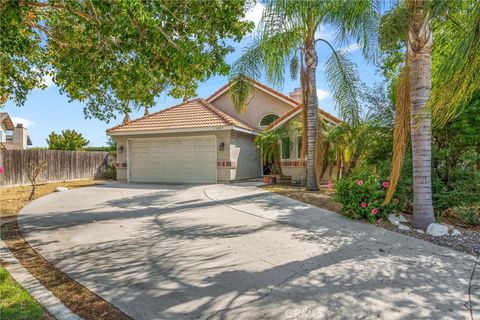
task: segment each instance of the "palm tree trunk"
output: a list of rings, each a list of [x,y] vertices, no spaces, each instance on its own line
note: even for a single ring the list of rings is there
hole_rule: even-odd
[[[317,116],[318,102],[316,88],[316,70],[318,61],[313,37],[305,42],[305,57],[307,90],[307,104],[306,108],[307,116],[307,159],[306,163],[307,173],[307,184],[306,186],[307,190],[314,191],[318,190],[315,171],[315,147],[317,124]]]
[[[413,165],[413,189],[414,193],[413,212],[413,219],[412,224],[414,228],[421,229],[425,229],[431,223],[435,222],[433,211],[432,196],[431,171],[431,148],[432,142],[431,111],[425,108],[425,106],[429,98],[431,89],[431,56],[432,34],[430,26],[425,20],[424,0],[412,0],[412,22],[409,29],[407,54],[410,54],[410,94],[412,106],[411,113],[411,133]]]

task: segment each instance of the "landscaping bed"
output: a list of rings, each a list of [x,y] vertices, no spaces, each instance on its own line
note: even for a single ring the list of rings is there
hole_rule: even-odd
[[[132,319],[108,302],[64,274],[57,268],[48,262],[27,243],[20,232],[17,221],[18,214],[21,208],[27,204],[30,191],[30,186],[21,186],[0,189],[0,197],[2,204],[0,211],[0,234],[2,239],[14,255],[24,267],[73,312],[86,320],[95,319],[115,320]],[[54,183],[37,186],[37,198],[46,195],[55,191],[57,187],[74,188],[93,185],[100,182],[91,180],[82,180],[62,183]],[[24,305],[18,305],[18,309],[23,309]]]
[[[434,243],[438,245],[448,247],[455,250],[476,255],[480,254],[480,230],[479,226],[468,226],[451,216],[443,222],[450,224],[455,228],[461,231],[461,235],[455,236],[449,235],[437,237],[429,235],[425,233],[420,233],[413,229],[408,230],[400,230],[398,226],[385,220],[377,224],[377,225],[393,231],[399,232],[413,237]],[[343,215],[341,208],[341,204],[336,201],[334,191],[321,186],[320,191],[306,191],[304,187],[299,187],[287,185],[269,184],[260,187],[269,191],[312,205],[338,213]],[[405,213],[404,217],[411,222],[411,215]]]

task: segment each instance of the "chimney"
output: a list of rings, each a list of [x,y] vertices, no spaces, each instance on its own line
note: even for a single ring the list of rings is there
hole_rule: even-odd
[[[28,132],[27,128],[23,127],[23,124],[19,123],[18,123],[14,129],[13,132],[13,137],[12,142],[21,146],[22,149],[26,149],[27,145],[28,137]]]
[[[295,88],[294,91],[289,94],[290,97],[298,102],[302,102],[302,88]]]

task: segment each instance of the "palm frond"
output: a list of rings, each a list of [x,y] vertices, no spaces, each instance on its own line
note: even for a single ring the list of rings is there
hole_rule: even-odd
[[[353,40],[357,42],[362,48],[362,53],[367,60],[375,62],[379,57],[378,43],[379,37],[378,33],[380,17],[380,2],[375,0],[358,0],[354,1],[327,1],[326,15],[323,22],[331,24],[336,31],[336,43],[344,45]]]
[[[409,81],[409,67],[408,62],[401,72],[398,79],[396,95],[396,112],[393,141],[393,155],[391,167],[389,188],[388,189],[384,203],[388,204],[391,200],[395,192],[400,176],[400,174],[408,144],[410,133],[410,111],[411,107]]]
[[[243,113],[254,90],[251,80],[252,79],[256,80],[260,78],[264,67],[263,61],[264,57],[263,53],[257,41],[245,49],[243,54],[233,65],[231,69],[229,81],[232,83],[230,90],[234,107],[237,112]]]
[[[434,53],[441,56],[441,61],[434,65],[432,77],[434,81],[428,106],[432,108],[434,125],[442,126],[455,117],[462,109],[480,90],[480,83],[479,79],[480,69],[480,1],[459,2],[465,6],[456,5],[457,12],[449,12],[451,18],[442,23],[442,32],[437,33],[433,46]]]
[[[361,108],[358,102],[358,98],[360,90],[360,78],[355,63],[349,60],[347,56],[349,52],[343,51],[333,51],[326,62],[325,69],[330,89],[335,99],[336,107],[339,112],[341,118],[349,124],[354,125],[359,122],[361,115]]]
[[[300,63],[299,62],[299,58],[297,54],[294,54],[291,59],[290,66],[290,75],[292,80],[296,80],[298,77]]]
[[[381,51],[387,51],[390,49],[396,49],[399,43],[404,44],[407,39],[407,33],[410,21],[410,13],[403,3],[401,3],[383,15],[380,20],[379,32],[380,34],[379,40]]]

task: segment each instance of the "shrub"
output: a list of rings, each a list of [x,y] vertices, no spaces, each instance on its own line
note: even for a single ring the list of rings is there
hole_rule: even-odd
[[[433,202],[436,211],[441,211],[449,208],[460,207],[469,207],[478,202],[478,196],[480,193],[480,174],[477,172],[470,172],[459,170],[452,173],[452,181],[449,187],[440,179],[434,176],[432,181],[433,193]]]
[[[457,207],[453,208],[454,212],[457,214],[459,219],[466,224],[471,225],[480,225],[480,204],[476,204],[476,205],[469,206],[465,206]]]
[[[382,204],[385,198],[386,191],[388,187],[388,181],[371,175],[365,178],[357,177],[345,178],[341,179],[335,183],[336,193],[336,199],[342,204],[342,211],[348,216],[354,219],[359,219],[364,218],[373,223],[382,218],[386,218],[389,213],[397,212],[399,199],[394,198],[390,204],[386,205]]]
[[[100,168],[99,177],[105,179],[116,179],[116,169],[115,165],[116,157],[111,153],[110,153],[107,158],[105,162]]]

